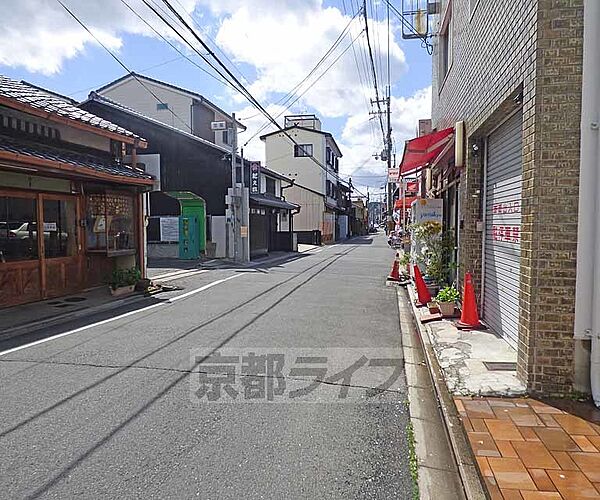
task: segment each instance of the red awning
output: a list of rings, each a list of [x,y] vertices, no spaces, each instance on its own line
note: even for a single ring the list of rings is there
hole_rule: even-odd
[[[400,167],[400,171],[401,175],[415,171],[426,166],[436,159],[448,143],[453,137],[454,128],[448,128],[440,131],[436,131],[426,135],[407,141],[405,145],[402,161]]]
[[[408,196],[410,197],[406,197],[406,200],[404,204],[405,208],[408,209],[411,207],[412,202],[420,198],[418,197],[420,196]],[[393,207],[397,210],[401,210],[403,206],[403,202],[402,198],[395,200],[395,207]]]

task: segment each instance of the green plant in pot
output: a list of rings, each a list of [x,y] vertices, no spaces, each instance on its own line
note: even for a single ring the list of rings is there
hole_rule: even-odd
[[[132,292],[136,284],[141,279],[141,272],[136,266],[131,268],[119,269],[114,269],[109,280],[109,286],[112,294],[115,295],[123,295],[121,294]]]
[[[425,263],[426,279],[433,285],[437,285],[434,296],[438,292],[440,287],[443,287],[449,283],[450,273],[456,269],[456,265],[451,262],[451,257],[454,250],[454,238],[452,234],[444,233],[429,243],[425,251]]]
[[[458,291],[453,285],[442,288],[437,294],[435,299],[443,316],[453,316],[454,314],[455,306],[460,296]]]

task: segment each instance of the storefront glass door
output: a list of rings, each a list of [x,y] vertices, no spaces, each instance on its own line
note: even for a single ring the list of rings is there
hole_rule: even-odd
[[[62,195],[51,195],[41,194],[42,209],[41,214],[44,239],[43,240],[44,257],[42,266],[45,278],[44,287],[47,297],[60,296],[76,290],[80,287],[81,281],[77,216],[77,201],[75,197]]]

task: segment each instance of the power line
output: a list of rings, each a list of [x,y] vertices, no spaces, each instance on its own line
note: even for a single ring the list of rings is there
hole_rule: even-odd
[[[230,86],[229,82],[222,80],[215,76],[197,63],[185,54],[174,44],[164,36],[157,30],[147,21],[134,9],[124,0],[120,1],[135,15],[143,22],[158,36],[169,45],[184,58],[193,64],[199,69],[215,80],[225,85]]]
[[[292,98],[302,85],[310,78],[329,56],[340,44],[353,21],[360,13],[362,9],[359,10],[350,20],[340,34],[327,51],[310,71],[305,78],[301,81],[284,96],[273,104],[278,105],[280,104],[285,105]],[[261,114],[259,113],[243,118],[244,119],[250,119]]]
[[[377,76],[374,62],[369,33],[368,26],[368,20],[366,12],[366,0],[363,0],[363,12],[365,24],[365,32],[367,43],[371,67],[375,90],[376,102],[378,109],[378,113],[382,134],[385,142],[385,137],[386,135],[384,130],[383,121],[381,114],[382,113],[381,108],[379,96]]]
[[[137,82],[144,88],[161,104],[166,104],[150,89],[114,54],[111,50],[107,48],[89,28],[60,0],[56,0],[77,23],[106,51],[110,54],[113,59],[122,67],[124,68],[127,73],[134,77]],[[183,124],[187,128],[191,131],[191,127],[178,115],[169,107],[167,105],[167,108],[173,116],[178,118]]]
[[[187,15],[197,27],[199,27],[204,36],[208,38],[213,44],[217,51],[219,51],[232,66],[247,84],[249,83],[245,76],[237,66],[233,63],[224,50],[221,49],[216,42],[210,35],[206,29],[203,29],[198,26],[198,23],[194,17],[190,14]],[[185,8],[182,4],[180,0],[175,0],[180,7],[186,12]]]
[[[362,30],[350,43],[336,58],[327,69],[320,74],[309,87],[308,87],[301,93],[279,113],[275,117],[276,119],[280,117],[292,106],[308,92],[337,62],[348,50],[362,34]],[[245,146],[253,139],[269,126],[270,122],[267,122],[259,128],[245,143],[244,146]]]
[[[370,111],[370,107],[369,102],[366,96],[367,92],[366,91],[367,87],[363,78],[357,55],[355,47],[353,43],[352,49],[354,61],[356,66],[361,90],[366,105],[367,113]],[[369,127],[372,138],[375,143],[376,140],[376,136],[373,122],[369,121]],[[342,6],[344,11],[344,15],[348,14],[347,13],[346,4],[345,0],[342,0]]]
[[[168,0],[162,0],[164,4],[168,7],[183,25],[211,56],[223,69],[235,84],[238,88],[238,91],[267,118],[274,124],[277,129],[287,137],[295,146],[300,146],[296,140],[282,127],[276,121],[260,103],[252,95],[232,72],[227,67],[210,48],[195,31],[181,16]],[[327,174],[339,180],[339,174],[329,171],[326,166],[312,155],[306,157],[308,157],[316,164]],[[186,43],[190,43],[179,33],[178,34]],[[217,70],[221,76],[226,77],[218,70]],[[211,63],[211,67],[215,67]]]
[[[184,58],[180,56],[178,57],[169,59],[151,66],[138,70],[141,73],[146,72],[171,63],[180,60]],[[106,81],[93,86],[82,89],[66,94],[69,98],[80,93],[90,91],[106,85],[112,81]]]

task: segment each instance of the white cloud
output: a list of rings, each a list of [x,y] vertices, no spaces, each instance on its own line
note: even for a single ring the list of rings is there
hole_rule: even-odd
[[[0,17],[0,64],[12,67],[23,67],[31,72],[38,72],[48,75],[60,72],[65,61],[71,59],[84,52],[86,45],[97,43],[57,1],[53,0],[13,0],[11,9],[3,8]],[[120,0],[63,0],[64,4],[81,20],[104,45],[112,51],[118,52],[122,45],[121,35],[128,33],[150,36],[156,36],[152,30],[141,20]],[[158,32],[171,38],[175,36],[169,28],[139,0],[124,0]],[[196,0],[179,0],[190,13],[196,5]]]
[[[243,63],[253,68],[256,76],[249,85],[251,92],[262,102],[273,102],[267,108],[272,115],[285,114],[285,110],[277,101],[305,77],[350,21],[350,16],[333,7],[325,7],[322,0],[180,0],[173,5],[194,15],[196,27],[216,40],[218,46],[237,64]],[[350,24],[350,35],[345,37],[336,52],[314,76],[327,69],[327,73],[315,83],[313,78],[293,95],[299,100],[288,112],[314,112],[322,118],[326,129],[328,117],[346,120],[341,135],[337,138],[344,155],[340,171],[346,175],[354,174],[354,185],[376,187],[385,181],[386,164],[371,156],[382,148],[381,132],[377,118],[369,119],[370,99],[374,97],[367,57],[363,18],[359,17]],[[11,9],[5,9],[0,17],[0,64],[14,67],[21,66],[33,72],[48,74],[59,72],[65,61],[82,53],[93,40],[62,8],[55,0],[18,0]],[[127,33],[155,36],[120,0],[64,0],[67,4],[94,33],[112,50],[118,51],[122,44],[122,36]],[[414,137],[418,119],[430,116],[431,88],[426,88],[409,97],[392,97],[392,121],[399,163],[404,140]],[[249,130],[240,136],[240,146],[266,121],[238,95],[229,94],[226,89],[215,99],[233,98],[237,106],[223,102],[226,108],[247,106],[237,112]],[[385,66],[387,42],[387,24],[369,19],[369,30],[377,64],[382,86],[386,83]],[[397,25],[392,32],[390,48],[391,73],[394,77],[393,84],[406,74],[407,67],[404,54],[397,40],[399,33]],[[125,0],[161,33],[174,36],[140,0]],[[264,160],[264,144],[256,137],[245,148],[246,157]],[[333,60],[358,36],[355,43],[356,59],[351,48],[333,65]],[[299,96],[311,83],[311,89]]]
[[[367,186],[377,189],[386,182],[387,163],[377,159],[372,156],[376,151],[374,144],[378,144],[382,148],[382,134],[378,123],[373,123],[374,132],[363,114],[356,114],[349,117],[343,130],[339,143],[344,156],[340,166],[340,172],[347,176],[352,176],[354,185],[364,193]],[[418,91],[410,97],[392,97],[391,103],[393,138],[396,148],[396,165],[400,163],[405,141],[416,136],[416,131],[419,119],[431,117],[431,86]],[[377,143],[374,143],[373,134],[376,134]]]
[[[201,4],[210,8],[214,14],[222,16],[216,39],[217,43],[238,63],[245,63],[255,67],[258,76],[249,89],[257,99],[271,101],[282,94],[290,92],[308,73],[347,26],[351,18],[332,6],[325,8],[320,0],[303,1],[289,0],[274,2],[270,0],[249,0],[245,2],[212,0],[201,0]],[[314,109],[322,117],[341,117],[361,110],[367,112],[369,99],[374,93],[372,86],[366,83],[371,77],[364,73],[368,70],[363,59],[366,55],[366,42],[364,34],[360,35],[365,23],[359,15],[351,24],[349,32],[334,53],[297,94],[314,85],[302,97],[297,107],[305,106]],[[387,43],[387,25],[370,21],[369,25],[373,47],[379,49],[374,52],[385,60]],[[407,71],[404,53],[393,39],[390,48],[392,74],[399,76]],[[356,61],[352,49],[348,49],[339,60],[335,61],[357,36],[355,47],[357,54]],[[327,69],[327,73],[314,84],[314,80]],[[362,82],[357,70],[357,63],[363,75]]]

